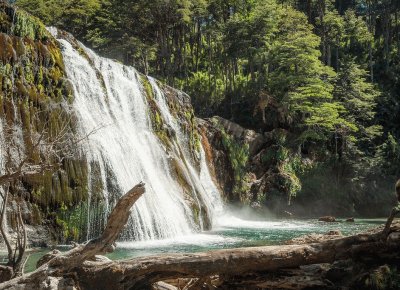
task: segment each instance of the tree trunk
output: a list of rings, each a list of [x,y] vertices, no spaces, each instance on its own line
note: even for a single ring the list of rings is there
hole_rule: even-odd
[[[223,275],[227,280],[231,276],[238,276],[256,272],[274,271],[286,268],[295,268],[300,266],[321,263],[332,263],[337,260],[352,258],[353,254],[374,255],[378,249],[391,251],[400,248],[400,239],[398,235],[391,238],[391,243],[382,241],[382,233],[376,234],[363,234],[331,240],[320,243],[300,245],[271,246],[218,250],[200,253],[182,254],[164,254],[157,256],[130,259],[130,260],[106,262],[101,264],[93,262],[85,263],[83,267],[78,269],[79,284],[82,289],[108,289],[111,284],[114,290],[123,289],[146,289],[156,282],[168,279],[182,278],[186,277],[199,278],[215,275]]]

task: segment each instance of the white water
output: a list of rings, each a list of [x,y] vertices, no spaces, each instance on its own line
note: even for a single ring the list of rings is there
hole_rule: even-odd
[[[200,195],[199,199],[203,202],[206,207],[207,211],[212,216],[210,216],[212,223],[216,222],[217,218],[223,214],[223,203],[219,191],[213,181],[208,167],[206,161],[205,153],[202,147],[200,149],[200,176],[196,171],[190,162],[189,151],[186,145],[181,152],[183,154],[175,153],[185,161],[184,163],[187,170],[186,174],[191,181],[194,191],[199,193]],[[172,115],[167,104],[166,97],[153,78],[149,77],[149,80],[153,88],[155,94],[155,98],[165,123],[173,129],[176,135],[176,140],[172,141],[176,143],[174,148],[182,149],[182,144],[187,144],[188,141],[177,121]]]
[[[222,216],[220,216],[214,226],[217,230],[222,228],[225,229],[239,229],[243,228],[248,229],[272,229],[270,230],[277,229],[306,229],[315,226],[309,224],[305,225],[304,223],[300,222],[294,222],[289,220],[277,221],[253,220],[248,220],[239,218],[229,213],[227,213]]]
[[[211,234],[203,234],[199,233],[199,234],[184,236],[178,236],[173,238],[160,240],[146,241],[142,241],[118,242],[117,247],[121,249],[136,249],[141,250],[147,248],[149,249],[160,248],[176,247],[183,246],[201,246],[206,247],[210,245],[225,245],[232,244],[232,245],[241,241],[241,239],[236,237],[226,237],[221,235]]]
[[[184,197],[183,190],[171,173],[169,163],[169,154],[152,129],[148,103],[138,73],[132,68],[98,56],[87,48],[82,47],[90,58],[90,62],[77,51],[66,40],[58,40],[61,44],[67,75],[73,85],[75,98],[73,106],[78,118],[80,134],[85,135],[102,125],[101,129],[90,136],[83,146],[88,159],[89,169],[89,185],[97,163],[103,186],[103,194],[107,204],[142,180],[146,185],[146,194],[135,204],[126,234],[129,239],[138,240],[164,239],[191,235],[200,228],[195,222],[191,207]],[[174,118],[169,111],[164,95],[154,80],[150,79],[160,111],[165,123],[175,130],[177,140],[173,140],[175,156],[180,156],[187,179],[191,181],[192,194],[199,206],[204,205],[213,221],[223,207],[219,193],[210,176],[203,151],[200,152],[200,174],[195,168],[188,153],[187,138]],[[118,184],[119,190],[111,189],[111,184]],[[99,73],[104,81],[104,88],[99,78]]]

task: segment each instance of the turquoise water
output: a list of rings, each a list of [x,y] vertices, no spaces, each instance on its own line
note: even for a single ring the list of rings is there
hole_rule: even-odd
[[[248,221],[229,216],[220,220],[214,230],[188,236],[177,237],[173,239],[135,242],[119,242],[115,251],[107,256],[112,260],[122,259],[166,253],[177,253],[196,252],[217,249],[268,245],[278,245],[290,239],[312,233],[325,233],[329,231],[338,229],[345,235],[355,234],[375,227],[384,224],[385,219],[356,219],[355,223],[340,222],[330,223],[320,222],[312,219],[296,220]],[[35,267],[36,261],[49,250],[41,250],[32,253],[26,266],[26,272],[32,271]]]

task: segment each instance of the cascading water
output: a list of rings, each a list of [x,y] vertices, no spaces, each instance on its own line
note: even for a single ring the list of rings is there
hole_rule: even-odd
[[[182,187],[175,179],[171,171],[169,159],[170,155],[153,131],[150,117],[149,106],[139,74],[132,68],[98,56],[90,50],[82,46],[85,56],[78,51],[67,41],[60,38],[67,75],[73,85],[75,98],[73,105],[77,117],[80,134],[87,135],[95,128],[102,127],[83,145],[88,161],[90,179],[92,171],[97,170],[101,179],[104,199],[108,202],[115,193],[124,193],[140,181],[146,182],[146,194],[135,204],[126,234],[127,238],[137,240],[168,238],[194,233],[199,227],[191,206],[185,198]],[[211,220],[222,208],[222,202],[217,189],[213,183],[206,163],[204,151],[200,149],[200,173],[195,170],[188,152],[187,140],[178,123],[169,111],[164,95],[154,80],[150,78],[156,101],[164,121],[176,132],[176,138],[172,139],[174,155],[179,157],[185,176],[190,182],[194,199],[200,209],[205,207]],[[111,185],[118,185],[117,189]],[[202,225],[200,217],[200,230]]]
[[[188,149],[186,146],[180,155],[178,151],[178,153],[185,162],[185,167],[188,171],[187,174],[192,183],[193,189],[200,194],[200,198],[207,208],[207,212],[211,214],[211,221],[215,221],[216,218],[221,215],[223,209],[223,205],[219,191],[212,180],[206,161],[204,149],[200,147],[200,175],[198,175],[192,164],[187,160],[190,160]],[[186,140],[185,135],[182,130],[177,121],[172,115],[168,107],[165,94],[163,92],[159,87],[155,79],[149,77],[149,79],[154,91],[156,100],[160,109],[162,115],[167,125],[171,127],[174,131],[176,136],[175,144],[175,148],[181,149],[182,148],[180,144],[187,144],[188,140]]]

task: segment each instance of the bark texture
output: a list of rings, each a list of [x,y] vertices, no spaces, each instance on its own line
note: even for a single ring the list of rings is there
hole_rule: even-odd
[[[216,275],[223,276],[226,281],[229,277],[244,276],[250,273],[265,272],[273,272],[280,269],[297,268],[304,265],[327,263],[332,263],[337,260],[353,258],[360,255],[373,257],[377,253],[384,251],[398,251],[400,247],[399,224],[391,229],[396,233],[390,234],[388,240],[382,240],[382,233],[364,234],[330,240],[319,243],[296,245],[272,246],[218,250],[200,253],[182,254],[166,254],[120,261],[113,261],[100,264],[91,262],[86,263],[77,271],[81,289],[106,289],[112,285],[114,289],[149,289],[153,283],[164,280],[188,277],[193,278],[202,278]]]

